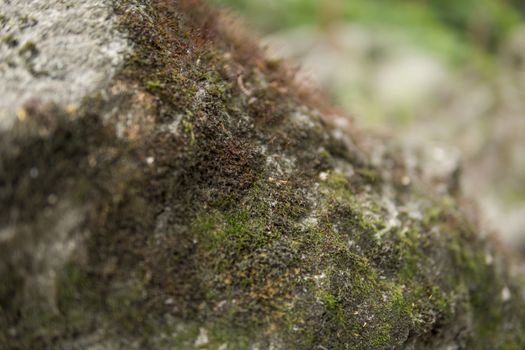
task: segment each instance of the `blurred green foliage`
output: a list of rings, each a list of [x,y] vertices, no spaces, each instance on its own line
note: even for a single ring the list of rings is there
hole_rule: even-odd
[[[524,11],[519,9],[520,0],[210,0],[232,9],[248,19],[249,24],[256,30],[265,34],[295,26],[310,25],[325,27],[340,21],[383,27],[399,32],[422,46],[436,51],[453,60],[471,58],[471,51],[494,52],[512,28],[520,23]]]

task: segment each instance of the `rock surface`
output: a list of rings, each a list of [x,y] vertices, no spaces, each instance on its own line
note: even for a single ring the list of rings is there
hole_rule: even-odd
[[[434,163],[425,168],[421,153],[397,147],[395,142],[333,128],[342,121],[297,82],[284,63],[268,59],[237,25],[198,1],[85,1],[74,7],[63,1],[32,2],[29,6],[6,1],[2,6],[1,88],[13,87],[0,98],[3,113],[0,147],[0,344],[8,349],[521,349],[525,344],[525,313],[522,284],[509,270],[501,252],[481,236],[467,201],[461,197],[454,166],[445,174]],[[30,66],[21,47],[31,36],[45,41],[29,48]],[[28,18],[31,30],[15,27],[21,18]],[[67,52],[71,43],[79,44],[79,51]],[[45,66],[45,75],[30,67]],[[427,169],[438,168],[435,177]]]
[[[110,80],[117,67],[122,63],[127,44],[123,34],[116,30],[115,18],[111,14],[112,10],[111,1],[107,0],[87,1],[58,1],[36,0],[34,1],[3,1],[0,18],[2,45],[0,45],[0,71],[2,83],[0,87],[0,129],[9,127],[13,123],[17,105],[26,100],[37,97],[43,100],[56,102],[65,105],[71,104],[70,108],[76,107],[84,96],[101,87]]]
[[[485,65],[475,64],[475,54],[452,65],[443,56],[424,47],[432,38],[415,42],[409,39],[409,34],[401,35],[397,32],[402,28],[414,31],[414,27],[406,24],[379,29],[374,24],[352,24],[332,26],[328,31],[313,27],[298,27],[278,32],[264,40],[279,56],[294,60],[299,63],[306,78],[313,79],[327,91],[363,125],[388,130],[409,143],[433,143],[453,153],[460,152],[464,166],[462,177],[464,193],[475,200],[483,210],[483,226],[496,228],[502,242],[517,251],[525,252],[525,197],[522,190],[525,179],[525,123],[524,82],[525,29],[519,26],[505,39],[497,53],[485,54]]]

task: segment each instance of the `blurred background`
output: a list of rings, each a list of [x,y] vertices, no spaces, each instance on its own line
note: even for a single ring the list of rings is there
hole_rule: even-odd
[[[405,141],[417,145],[422,143],[434,145],[448,157],[460,157],[463,164],[462,184],[465,193],[477,200],[482,209],[484,225],[497,231],[502,242],[525,252],[525,0],[210,0],[242,17],[252,31],[261,36],[273,55],[290,59],[302,67],[301,77],[313,81],[352,116],[360,127],[393,133]]]

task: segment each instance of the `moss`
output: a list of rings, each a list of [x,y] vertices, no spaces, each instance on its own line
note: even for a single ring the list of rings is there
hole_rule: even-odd
[[[149,80],[148,82],[147,80],[146,86],[147,90],[151,91],[149,92],[153,92],[156,90],[160,89],[162,85],[161,81],[159,80]]]
[[[267,87],[269,88],[259,89],[253,94],[252,101],[249,105],[250,114],[253,115],[256,121],[268,125],[277,125],[288,115],[292,112],[291,103],[290,101],[286,99],[286,95],[281,94],[275,87]]]
[[[261,318],[253,318],[253,314],[258,312],[260,317],[272,310],[259,309],[264,305],[270,303],[277,309],[272,312],[278,313],[287,298],[286,277],[297,273],[291,252],[290,242],[282,241],[282,235],[287,228],[274,226],[281,223],[272,223],[272,217],[268,215],[268,205],[263,194],[266,189],[255,186],[245,197],[252,199],[244,205],[223,211],[218,210],[197,217],[192,226],[198,240],[200,248],[200,255],[205,258],[201,263],[213,269],[212,275],[216,276],[213,283],[207,287],[215,292],[210,294],[211,298],[209,302],[216,303],[227,295],[236,295],[238,307],[231,309],[231,317],[238,322],[244,318],[244,324],[251,327],[260,326]],[[276,270],[272,269],[273,263],[281,267]],[[274,256],[279,250],[284,256]],[[276,251],[268,250],[272,246]],[[250,291],[247,295],[243,290]],[[249,203],[256,198],[255,203]]]
[[[2,177],[9,190],[0,193],[2,202],[17,208],[30,208],[19,217],[29,224],[46,204],[49,191],[72,194],[78,203],[89,203],[90,211],[82,228],[91,233],[84,244],[85,261],[72,260],[59,274],[58,303],[60,311],[49,328],[28,327],[21,335],[32,348],[87,335],[104,326],[119,339],[134,340],[143,348],[193,348],[203,328],[208,336],[208,347],[241,349],[256,343],[265,348],[279,343],[285,348],[308,349],[316,348],[389,349],[403,348],[411,341],[416,348],[429,348],[438,337],[457,337],[459,342],[510,347],[522,343],[520,314],[508,311],[503,300],[482,309],[509,284],[513,297],[518,293],[506,276],[484,262],[486,243],[477,237],[451,198],[443,199],[411,186],[401,191],[384,175],[384,169],[367,167],[363,157],[330,137],[329,129],[319,118],[318,113],[297,91],[284,66],[267,62],[258,50],[222,27],[215,12],[195,1],[154,1],[138,10],[117,1],[115,12],[136,50],[117,77],[116,84],[128,85],[154,99],[154,131],[141,136],[140,140],[115,140],[113,129],[100,122],[106,101],[87,100],[79,112],[71,116],[58,112],[28,111],[28,124],[19,124],[22,133],[27,125],[33,135],[13,141],[23,152],[2,155]],[[45,170],[38,184],[29,178],[33,166]],[[337,170],[334,163],[344,163],[356,173],[350,177]],[[461,322],[465,315],[473,315],[473,332]],[[406,208],[416,206],[425,218],[408,215]],[[0,220],[8,221],[7,209],[0,204]],[[394,154],[389,162],[400,167]],[[2,298],[13,292],[1,290]]]
[[[19,290],[23,288],[24,283],[23,276],[16,272],[15,269],[10,266],[2,266],[2,279],[0,283],[0,327],[4,330],[0,332],[0,343],[5,344],[10,344],[11,338],[10,330],[12,333],[13,326],[18,320],[19,316],[17,315],[18,307],[22,301],[20,295],[17,295]]]
[[[20,56],[31,58],[37,55],[38,55],[39,51],[36,45],[33,41],[26,41],[20,48],[18,52]]]
[[[8,33],[3,36],[1,40],[5,44],[9,47],[13,48],[19,45],[19,42],[14,33]]]
[[[8,23],[9,19],[5,14],[1,13],[0,14],[0,24],[2,27],[6,24]]]
[[[182,122],[184,132],[190,136],[190,145],[193,145],[195,142],[195,134],[193,129],[193,125],[191,122],[184,120]]]
[[[358,168],[357,170],[356,168],[356,173],[360,175],[366,179],[368,181],[372,183],[376,182],[378,179],[379,178],[376,170],[369,168]]]
[[[209,250],[218,251],[221,247],[230,251],[239,253],[252,251],[266,244],[268,240],[273,238],[271,233],[263,232],[267,223],[258,218],[254,218],[249,211],[239,210],[241,211],[226,215],[223,219],[225,221],[223,226],[215,231],[209,230],[205,231],[207,239],[211,245]]]
[[[18,22],[20,26],[21,29],[25,29],[29,27],[31,27],[37,24],[37,19],[32,16],[28,15],[25,15],[18,17]]]

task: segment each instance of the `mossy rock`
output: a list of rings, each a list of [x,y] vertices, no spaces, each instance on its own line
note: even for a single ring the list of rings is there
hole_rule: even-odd
[[[198,1],[152,1],[100,1],[98,5],[111,7],[115,33],[128,38],[130,48],[115,73],[84,96],[77,107],[35,99],[11,109],[17,111],[18,120],[0,133],[0,343],[7,349],[474,349],[522,349],[525,345],[525,313],[522,284],[493,242],[483,237],[457,187],[425,181],[422,170],[404,157],[405,151],[392,142],[350,130],[346,134],[332,127],[333,111],[299,83],[285,63],[267,60],[258,46],[224,15]]]

